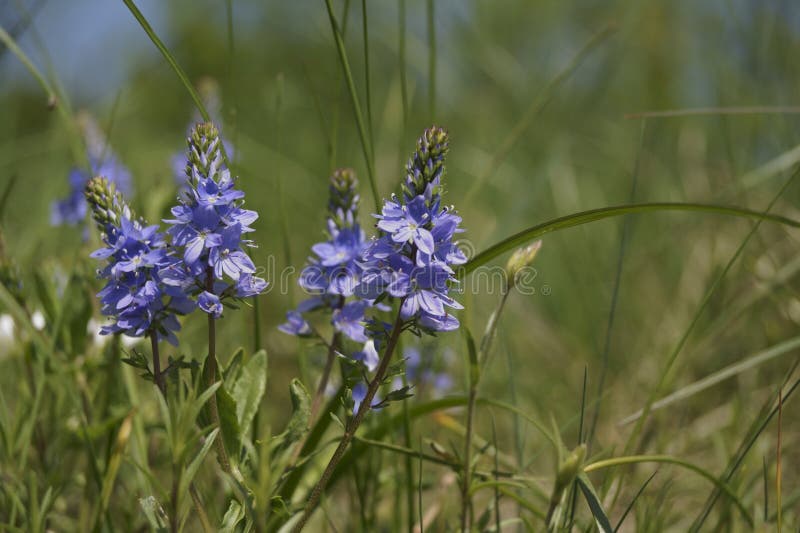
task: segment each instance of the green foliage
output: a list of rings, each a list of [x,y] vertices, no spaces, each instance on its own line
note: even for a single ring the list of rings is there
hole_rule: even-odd
[[[307,9],[288,3],[180,1],[156,6],[125,0],[121,15],[137,32],[127,55],[91,62],[60,31],[92,36],[93,50],[105,49],[106,20],[89,6],[76,27],[69,6],[14,2],[0,32],[3,86],[0,96],[0,312],[0,350],[0,531],[287,531],[353,417],[352,389],[371,374],[350,356],[358,345],[340,346],[325,396],[314,404],[327,346],[299,344],[274,329],[303,295],[294,282],[307,248],[319,238],[331,170],[350,165],[363,179],[360,224],[372,235],[374,206],[399,187],[415,131],[436,121],[452,138],[446,198],[462,218],[470,261],[459,271],[462,332],[421,339],[406,330],[374,403],[333,475],[307,531],[456,531],[462,513],[470,531],[622,530],[796,530],[798,522],[797,416],[798,227],[796,183],[779,187],[799,163],[795,99],[800,66],[795,60],[797,8],[745,2],[676,6],[674,2],[556,3],[361,2],[327,0]],[[206,387],[207,335],[204,317],[183,317],[179,348],[160,343],[167,376],[166,397],[153,384],[153,357],[147,342],[93,336],[101,319],[96,294],[100,287],[87,254],[97,248],[97,234],[48,224],[50,203],[64,194],[68,169],[88,167],[73,105],[90,106],[115,152],[134,174],[133,208],[153,221],[171,217],[167,206],[177,193],[169,158],[184,148],[187,122],[212,119],[200,93],[208,75],[220,86],[218,129],[234,151],[224,156],[258,214],[253,262],[273,275],[272,290],[249,308],[229,309],[217,327],[217,385]],[[444,394],[420,377],[427,371],[449,375],[454,385]],[[408,377],[408,348],[418,348],[427,367]],[[331,325],[314,317],[314,328],[327,343]],[[231,458],[229,472],[216,460],[220,443]],[[513,274],[522,268],[535,270],[531,286]],[[216,398],[219,426],[207,412],[210,399]],[[62,49],[78,59],[59,65]]]

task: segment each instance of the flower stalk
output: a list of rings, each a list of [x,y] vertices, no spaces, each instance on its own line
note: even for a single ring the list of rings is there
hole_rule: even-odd
[[[352,440],[357,430],[372,407],[372,402],[378,389],[382,383],[391,360],[400,334],[405,323],[398,312],[383,356],[380,361],[374,376],[370,382],[365,395],[356,413],[348,422],[343,435],[334,453],[319,480],[312,490],[299,522],[291,530],[296,533],[301,531],[317,506],[331,476],[339,463]]]

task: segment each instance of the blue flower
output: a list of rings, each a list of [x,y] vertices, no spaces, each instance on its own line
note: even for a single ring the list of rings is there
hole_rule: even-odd
[[[357,300],[346,303],[342,308],[333,311],[332,322],[335,328],[344,334],[349,338],[356,342],[367,342],[368,338],[365,331],[364,322],[364,313],[369,304],[366,300]]]
[[[407,323],[429,332],[450,331],[459,328],[458,320],[447,312],[445,308],[462,309],[461,305],[448,295],[457,282],[453,266],[465,263],[466,258],[453,240],[455,235],[462,231],[459,227],[461,220],[451,209],[441,205],[442,178],[444,173],[444,160],[448,147],[447,132],[435,126],[425,131],[419,140],[417,149],[408,162],[402,198],[394,197],[385,201],[377,225],[381,235],[372,241],[365,253],[362,265],[364,272],[356,292],[359,297],[374,300],[384,293],[401,300],[400,316]]]
[[[303,317],[302,314],[296,311],[289,311],[287,314],[287,322],[279,326],[278,329],[283,332],[289,334],[302,337],[311,335],[312,331],[309,325]]]
[[[198,297],[198,307],[214,318],[220,318],[223,308],[222,301],[227,298],[242,298],[255,296],[266,290],[268,282],[254,275],[256,270],[251,258],[244,252],[244,248],[255,246],[251,240],[242,237],[254,229],[250,226],[258,217],[258,213],[243,208],[244,191],[236,189],[234,180],[224,164],[220,149],[221,142],[217,129],[210,123],[196,125],[189,140],[188,161],[185,169],[187,185],[179,197],[180,203],[170,210],[174,218],[164,221],[171,225],[168,231],[175,249],[170,263],[164,266],[160,273],[168,285],[179,288],[188,297]]]
[[[207,291],[203,291],[198,298],[198,307],[202,310],[210,315],[214,318],[219,318],[222,314],[223,306],[218,296]]]
[[[92,253],[90,257],[107,260],[105,267],[99,270],[99,276],[107,282],[98,294],[101,304],[101,312],[112,320],[100,330],[102,334],[121,333],[133,337],[141,337],[155,333],[159,339],[165,339],[174,344],[178,343],[174,333],[181,328],[175,315],[190,312],[194,306],[181,291],[162,282],[159,271],[169,263],[164,235],[158,231],[158,226],[148,226],[134,216],[112,184],[103,178],[93,178],[86,186],[85,195],[105,246]]]
[[[51,225],[55,226],[66,225],[79,225],[84,222],[88,210],[84,192],[88,182],[94,176],[102,176],[115,185],[117,190],[124,194],[129,194],[131,190],[131,173],[119,160],[115,153],[110,149],[104,136],[97,125],[88,114],[82,113],[79,118],[83,129],[84,140],[87,148],[88,169],[72,168],[68,175],[69,191],[66,197],[51,204]]]
[[[408,382],[418,388],[422,388],[427,387],[433,390],[434,396],[441,396],[447,392],[452,388],[453,384],[452,378],[447,372],[443,372],[433,368],[430,357],[423,358],[420,349],[416,347],[408,347],[404,354],[406,361],[406,374]],[[452,361],[453,357],[451,352],[445,352],[444,357],[444,364],[449,365]]]
[[[432,254],[434,250],[434,238],[429,228],[431,220],[430,213],[426,205],[425,198],[418,195],[405,205],[393,200],[385,202],[377,227],[390,235],[393,242],[398,243],[409,243],[416,246],[419,250],[427,254]]]
[[[339,169],[330,178],[327,226],[328,239],[312,246],[313,255],[300,275],[299,284],[303,289],[312,294],[311,298],[301,303],[297,310],[290,312],[289,321],[280,330],[294,335],[291,321],[296,315],[316,310],[324,309],[331,313],[331,320],[334,328],[355,342],[362,343],[368,339],[364,331],[364,313],[370,303],[363,300],[347,301],[353,294],[362,274],[361,258],[367,244],[364,233],[357,221],[359,197],[356,191],[358,183],[354,171],[347,169]]]

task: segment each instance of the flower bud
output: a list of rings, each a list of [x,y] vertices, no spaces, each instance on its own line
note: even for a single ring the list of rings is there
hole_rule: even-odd
[[[449,148],[449,140],[448,133],[440,127],[432,126],[424,131],[423,135],[418,140],[417,149],[412,155],[407,164],[407,176],[403,191],[409,200],[418,195],[426,194],[428,196],[439,193],[441,187],[440,183],[444,170],[444,160]]]
[[[347,168],[335,170],[330,178],[328,210],[331,218],[336,226],[340,228],[352,226],[357,218],[359,196],[357,191],[358,187],[358,181],[354,170]]]
[[[107,233],[109,226],[119,223],[120,217],[123,213],[127,213],[130,219],[130,210],[124,202],[114,183],[109,181],[104,177],[99,176],[91,179],[87,182],[84,193],[86,199],[98,228],[103,233]]]
[[[221,150],[221,142],[218,129],[212,122],[196,124],[188,140],[189,147],[186,173],[189,181],[193,186],[197,186],[197,180],[208,178],[215,179],[218,171],[223,165]]]
[[[506,271],[508,278],[508,291],[516,286],[518,274],[525,268],[531,265],[542,245],[542,241],[538,240],[528,245],[515,250],[509,259],[506,265]]]
[[[563,490],[572,483],[579,474],[582,468],[586,452],[586,444],[581,444],[570,453],[559,465],[556,477],[556,491],[559,489]]]

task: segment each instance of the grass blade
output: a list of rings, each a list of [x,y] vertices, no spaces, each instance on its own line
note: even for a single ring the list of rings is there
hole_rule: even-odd
[[[577,477],[577,484],[585,497],[599,529],[603,533],[612,533],[613,529],[607,516],[602,507],[602,505],[590,481],[584,472]]]
[[[622,274],[622,268],[629,236],[631,223],[630,217],[624,217],[622,226],[616,264],[613,289],[606,328],[601,363],[601,369],[596,392],[596,403],[586,441],[587,445],[587,453],[591,453],[591,447],[600,414],[601,402],[607,374],[610,354],[612,333],[615,319]],[[641,124],[639,146],[636,155],[631,181],[631,187],[629,195],[629,202],[633,203],[635,199],[642,151],[645,143],[646,122],[644,119]]]
[[[428,64],[429,92],[428,113],[431,121],[435,120],[436,104],[436,37],[435,14],[435,7],[434,0],[427,0],[426,18],[429,41],[428,42],[429,47]]]
[[[781,216],[738,207],[712,204],[690,203],[657,202],[614,206],[588,210],[557,218],[537,225],[521,231],[495,244],[477,255],[458,271],[459,278],[462,278],[476,269],[503,254],[530,241],[549,233],[609,218],[631,214],[668,211],[681,211],[698,212],[709,214],[749,218],[777,223],[796,228],[800,227],[800,221]]]
[[[744,505],[725,481],[717,478],[712,474],[706,470],[694,464],[675,457],[664,455],[638,455],[632,456],[620,457],[597,461],[584,467],[584,472],[590,472],[610,467],[630,464],[649,463],[662,463],[671,464],[691,471],[706,479],[715,485],[719,490],[727,495],[736,506],[743,517],[752,528],[753,520]]]
[[[627,516],[634,507],[635,503],[642,494],[658,472],[656,469],[640,488],[634,496],[622,515],[614,529],[614,533],[615,533],[619,530]]]
[[[372,148],[368,138],[363,116],[357,95],[355,85],[346,52],[341,32],[331,4],[331,0],[325,0],[326,5],[340,63],[344,74],[355,116],[358,131],[367,168],[368,176],[376,212],[380,210],[380,196],[377,187],[374,166],[374,162],[371,156]]]
[[[153,43],[176,74],[190,95],[202,117],[207,122],[211,122],[211,118],[199,94],[184,71],[177,62],[171,53],[155,32],[152,27],[136,5],[133,0],[122,0],[131,12],[137,21]],[[230,162],[223,143],[220,143],[220,148],[226,162]]]
[[[648,417],[653,404],[667,381],[678,357],[695,326],[699,321],[717,289],[721,285],[722,281],[741,255],[744,249],[752,237],[757,231],[765,218],[759,218],[742,241],[721,272],[717,275],[709,288],[704,295],[692,319],[669,355],[656,385],[650,393],[643,409],[642,415],[638,420],[625,445],[625,454],[630,453],[635,442],[638,438]],[[799,167],[786,182],[770,202],[762,214],[767,217],[777,201],[794,181],[800,172]]]
[[[800,347],[800,335],[752,355],[740,362],[728,366],[680,389],[669,395],[653,403],[651,408],[652,412],[688,398],[728,379],[758,366],[779,356],[787,354]],[[642,415],[642,410],[640,410],[620,421],[618,425],[625,425],[635,421]]]
[[[487,166],[485,171],[476,178],[467,193],[463,203],[468,204],[481,187],[501,165],[518,141],[555,94],[560,85],[572,75],[588,54],[617,30],[613,26],[609,26],[592,36],[589,40],[572,59],[565,68],[561,71],[545,86],[501,143]]]
[[[35,79],[46,94],[48,101],[48,107],[56,109],[64,124],[71,140],[70,145],[76,162],[83,164],[87,162],[84,152],[81,146],[81,136],[78,128],[68,108],[65,103],[60,103],[58,93],[25,53],[21,50],[12,36],[0,25],[0,42],[4,44],[17,58]]]
[[[746,455],[755,443],[755,442],[778,411],[778,406],[771,407],[776,401],[777,393],[766,402],[759,415],[752,423],[743,441],[723,474],[722,479],[726,481],[730,480],[741,465]],[[699,531],[702,526],[709,515],[720,494],[720,487],[717,487],[707,501],[703,509],[692,525],[689,531]],[[782,397],[782,403],[786,402],[800,384],[800,380],[798,380],[792,386]],[[792,374],[797,366],[796,362],[788,375]],[[781,383],[781,389],[786,384]]]

